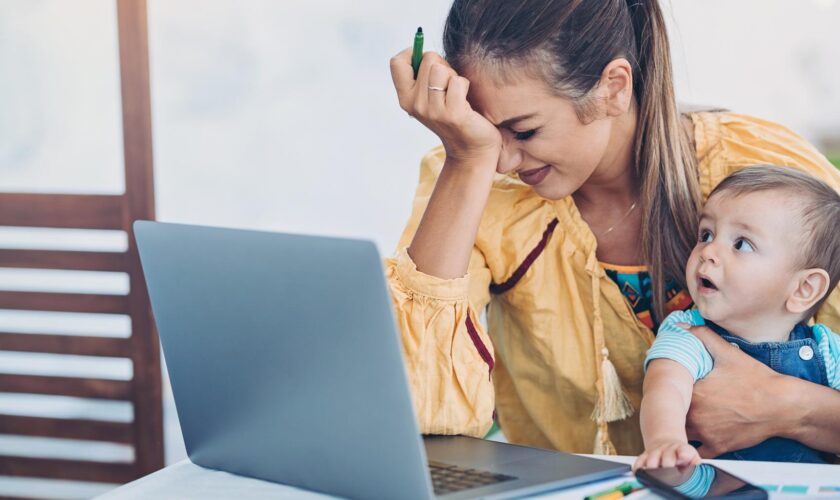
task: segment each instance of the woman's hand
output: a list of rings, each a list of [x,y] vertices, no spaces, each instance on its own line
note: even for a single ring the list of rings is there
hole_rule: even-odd
[[[697,450],[688,443],[677,440],[656,443],[645,450],[637,459],[631,468],[634,472],[639,469],[667,467],[679,467],[700,464],[701,460]]]
[[[743,352],[706,327],[691,327],[685,325],[688,330],[702,341],[714,360],[714,368],[706,377],[695,384],[686,429],[689,440],[696,440],[702,443],[698,450],[703,458],[713,458],[724,453],[753,446],[777,434],[779,422],[773,417],[774,400],[771,388],[784,377]]]
[[[425,52],[415,81],[411,61],[412,49],[408,48],[390,59],[390,69],[401,108],[422,123],[439,137],[444,146],[448,159],[469,164],[476,162],[470,160],[492,158],[497,159],[501,149],[501,134],[494,125],[481,115],[473,110],[466,99],[470,82],[465,78],[458,75],[441,56],[433,52]],[[478,164],[485,165],[491,164],[495,170],[496,162],[483,161]]]

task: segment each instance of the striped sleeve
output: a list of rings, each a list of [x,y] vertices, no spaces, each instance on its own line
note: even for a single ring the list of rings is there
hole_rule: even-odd
[[[704,498],[708,493],[716,477],[716,473],[714,468],[707,464],[701,464],[696,466],[688,480],[680,485],[674,487],[674,489],[690,498]]]
[[[705,322],[696,309],[688,311],[676,311],[670,314],[660,326],[656,339],[648,352],[644,362],[644,368],[647,369],[649,363],[655,359],[670,359],[683,365],[692,375],[695,382],[708,374],[713,369],[713,360],[703,344],[699,339],[686,330],[678,326],[677,323],[686,323],[696,326],[703,326]]]
[[[826,326],[822,324],[816,324],[813,328],[813,333],[819,349],[825,364],[829,387],[840,391],[840,336],[832,331]]]

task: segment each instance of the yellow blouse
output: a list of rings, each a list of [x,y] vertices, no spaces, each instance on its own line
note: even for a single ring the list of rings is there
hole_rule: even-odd
[[[644,450],[636,411],[629,418],[604,417],[603,410],[606,382],[611,374],[603,360],[608,357],[633,408],[638,409],[641,401],[644,357],[655,336],[640,322],[614,282],[608,278],[596,258],[596,240],[571,199],[545,200],[515,177],[496,176],[471,257],[468,273],[462,278],[447,280],[419,273],[406,250],[422,217],[444,161],[444,150],[439,146],[423,158],[412,214],[394,256],[385,262],[403,343],[403,349],[416,412],[423,433],[485,435],[495,415],[507,438],[514,443],[581,453],[605,452],[634,455]],[[704,199],[723,178],[742,167],[758,164],[789,166],[810,172],[840,191],[840,174],[818,151],[799,136],[777,124],[729,112],[691,113],[699,167],[699,181]],[[818,312],[816,320],[840,331],[840,286]],[[485,331],[479,315],[487,307]]]

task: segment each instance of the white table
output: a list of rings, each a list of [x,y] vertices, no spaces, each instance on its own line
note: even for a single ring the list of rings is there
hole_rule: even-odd
[[[149,499],[224,499],[235,498],[260,500],[284,498],[307,499],[323,499],[332,497],[299,489],[294,487],[253,479],[203,468],[185,460],[99,496],[98,500]],[[757,485],[775,484],[827,485],[840,485],[840,465],[822,465],[712,460],[710,462]],[[546,499],[573,499],[580,500],[585,496],[608,488],[630,479],[630,474],[623,477],[589,484],[584,486],[552,492],[538,497]],[[807,495],[770,492],[770,498],[804,499]],[[660,498],[646,490],[626,498],[634,500]],[[807,498],[840,498],[840,493],[817,495],[816,488],[812,488]],[[597,457],[631,464],[635,457]]]

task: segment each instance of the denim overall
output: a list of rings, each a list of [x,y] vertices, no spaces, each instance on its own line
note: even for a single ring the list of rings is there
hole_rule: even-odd
[[[827,386],[828,382],[824,360],[816,342],[811,333],[811,328],[804,324],[798,324],[791,333],[788,341],[752,343],[731,334],[711,321],[706,324],[727,341],[737,346],[745,353],[779,373],[795,377],[822,385]],[[778,437],[774,437],[752,447],[727,453],[715,458],[722,459],[814,463],[826,463],[819,451],[793,440]]]

